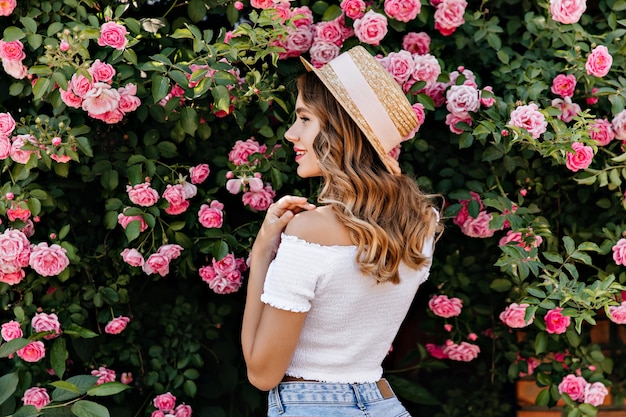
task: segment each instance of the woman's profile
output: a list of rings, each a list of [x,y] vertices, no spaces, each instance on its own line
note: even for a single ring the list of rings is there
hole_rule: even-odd
[[[431,197],[421,192],[414,180],[401,172],[398,163],[387,154],[416,130],[418,122],[410,104],[395,81],[368,51],[358,45],[320,68],[314,68],[304,60],[308,72],[298,78],[298,95],[295,108],[296,120],[284,136],[293,145],[298,175],[303,178],[322,177],[317,208],[303,197],[284,196],[270,207],[252,248],[246,303],[242,327],[242,347],[250,382],[261,390],[268,390],[268,416],[409,416],[382,375],[382,363],[419,287],[428,277],[434,242],[440,229],[438,214]]]

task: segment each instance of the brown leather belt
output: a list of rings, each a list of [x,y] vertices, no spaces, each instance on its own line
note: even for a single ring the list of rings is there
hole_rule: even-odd
[[[382,378],[376,382],[376,384],[384,400],[385,399],[394,398],[395,395],[388,382],[385,378]],[[289,376],[285,376],[282,380],[282,382],[320,382],[313,380],[307,380],[302,378],[298,378]]]

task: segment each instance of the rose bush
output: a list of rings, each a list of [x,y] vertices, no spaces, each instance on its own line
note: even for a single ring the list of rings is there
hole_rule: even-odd
[[[283,138],[295,99],[293,77],[303,70],[298,57],[303,56],[319,67],[358,42],[371,49],[407,94],[421,123],[416,135],[393,151],[403,170],[413,176],[426,191],[441,194],[446,231],[438,243],[432,271],[386,361],[387,375],[413,414],[514,416],[511,400],[515,380],[529,376],[545,387],[536,404],[553,405],[561,400],[573,416],[592,415],[609,393],[619,400],[626,380],[622,342],[614,338],[610,356],[589,338],[597,322],[625,325],[626,241],[624,180],[626,176],[626,118],[623,70],[626,5],[622,0],[526,2],[498,0],[488,3],[459,0],[404,1],[172,0],[28,0],[0,2],[0,158],[3,167],[0,176],[0,407],[3,415],[35,416],[40,411],[80,416],[263,415],[264,395],[247,384],[238,342],[248,252],[265,210],[277,195],[292,193],[315,199],[316,183],[296,178],[292,151]]]

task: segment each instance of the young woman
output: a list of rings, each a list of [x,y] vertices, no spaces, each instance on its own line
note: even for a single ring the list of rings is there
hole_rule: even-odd
[[[269,416],[354,416],[391,417],[408,415],[382,376],[382,363],[420,285],[428,276],[435,237],[439,230],[438,216],[430,197],[421,193],[414,180],[400,173],[399,164],[387,154],[417,128],[418,122],[410,104],[392,77],[365,49],[359,45],[317,70],[304,61],[309,72],[299,78],[295,121],[285,135],[295,150],[298,176],[322,178],[317,208],[303,197],[285,196],[270,206],[252,249],[247,297],[242,328],[242,346],[250,382],[261,390],[269,390]]]

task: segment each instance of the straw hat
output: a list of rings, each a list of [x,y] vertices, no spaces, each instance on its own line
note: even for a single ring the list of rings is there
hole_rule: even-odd
[[[398,84],[383,66],[366,49],[359,45],[343,53],[320,68],[316,68],[303,58],[301,59],[307,71],[313,71],[319,78],[363,132],[389,171],[394,172],[387,159],[387,154],[408,136],[418,125],[417,117],[405,95]]]

